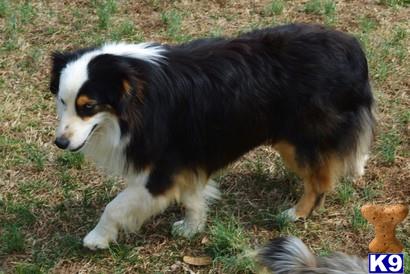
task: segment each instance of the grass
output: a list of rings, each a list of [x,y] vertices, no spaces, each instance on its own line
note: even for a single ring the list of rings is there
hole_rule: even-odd
[[[216,219],[210,228],[210,243],[206,249],[207,253],[213,258],[215,264],[222,264],[221,270],[225,273],[249,273],[253,271],[255,267],[253,259],[249,256],[251,251],[249,247],[250,243],[250,238],[237,221],[231,217],[225,220]]]
[[[387,164],[393,164],[396,158],[397,153],[397,149],[400,144],[400,137],[399,135],[396,131],[392,130],[382,134],[379,138],[380,144],[379,142],[378,150],[380,154],[382,161]]]
[[[20,19],[22,23],[23,24],[27,24],[33,20],[33,19],[36,15],[37,14],[35,9],[32,4],[31,5],[29,1],[25,2],[19,7]]]
[[[328,25],[332,25],[335,23],[336,19],[336,5],[335,1],[331,0],[310,0],[305,3],[304,7],[304,11],[307,13],[318,15],[323,15],[324,17],[324,23]]]
[[[266,12],[271,15],[278,15],[282,14],[285,7],[285,2],[282,0],[272,0],[270,4],[266,7]]]
[[[81,168],[84,163],[84,158],[83,154],[79,153],[75,153],[67,152],[66,151],[57,157],[57,163],[62,167],[68,169],[73,168],[77,169],[81,169]]]
[[[116,41],[120,41],[131,40],[134,42],[138,42],[144,40],[135,28],[133,21],[129,20],[126,20],[113,29],[111,33],[111,40]]]
[[[190,39],[190,37],[186,35],[185,36],[182,32],[181,26],[183,18],[183,14],[180,12],[176,10],[169,10],[171,11],[166,11],[161,14],[161,19],[165,25],[166,26],[166,30],[167,36],[171,39],[176,42],[183,42]]]
[[[8,2],[5,0],[0,0],[0,17],[2,18],[6,17],[9,11],[9,9]]]
[[[20,252],[24,251],[25,247],[25,241],[24,236],[21,230],[18,226],[14,225],[11,225],[3,227],[3,232],[0,238],[1,246],[1,252],[4,253],[9,253]]]
[[[0,273],[74,273],[78,272],[97,273],[180,273],[192,271],[196,273],[239,273],[256,272],[251,255],[255,248],[280,235],[295,235],[303,239],[309,247],[323,255],[337,250],[366,257],[371,229],[361,217],[358,206],[367,203],[410,203],[410,190],[408,186],[410,150],[408,85],[410,61],[409,54],[410,36],[407,20],[409,9],[408,0],[350,1],[308,0],[287,1],[283,0],[241,1],[116,1],[112,0],[72,1],[14,1],[0,0],[0,158]],[[95,45],[108,41],[154,41],[166,43],[184,42],[194,38],[236,34],[257,27],[267,27],[290,22],[308,22],[325,24],[355,34],[364,46],[368,59],[372,86],[377,99],[377,133],[364,177],[354,181],[343,180],[327,198],[325,209],[314,213],[309,219],[292,223],[279,213],[292,206],[300,196],[303,188],[299,178],[285,168],[279,157],[270,146],[263,146],[249,153],[230,166],[217,179],[224,197],[211,207],[206,231],[189,240],[171,236],[171,224],[181,218],[183,210],[175,206],[147,222],[139,233],[127,235],[121,232],[118,244],[105,251],[91,252],[81,247],[81,240],[96,223],[103,208],[125,186],[121,180],[105,175],[79,153],[68,153],[57,150],[53,144],[56,121],[54,98],[48,91],[49,52]],[[212,257],[212,265],[198,267],[186,265],[181,261],[184,255]],[[406,239],[409,229],[399,230],[401,239]],[[410,269],[408,255],[406,268]]]
[[[404,270],[405,274],[410,274],[410,256],[408,252],[404,252]]]
[[[380,195],[381,192],[379,188],[380,188],[378,182],[374,182],[371,184],[366,184],[363,189],[362,192],[363,200],[366,201],[371,201],[373,200]]]
[[[293,222],[292,222],[286,214],[287,213],[281,212],[277,214],[273,217],[275,227],[278,231],[282,231],[287,228],[291,226]]]
[[[335,2],[331,0],[310,0],[305,3],[304,10],[305,12],[319,15],[323,14],[328,15],[333,14],[335,11]]]
[[[93,0],[94,4],[97,10],[97,15],[99,20],[98,23],[98,27],[103,30],[108,28],[109,27],[111,18],[115,12],[116,12],[117,8],[116,0]]]
[[[379,0],[379,3],[383,5],[386,5],[392,7],[402,6],[406,6],[410,5],[410,1],[408,0]]]
[[[362,215],[359,207],[354,207],[353,209],[353,213],[351,221],[351,223],[353,230],[358,231],[362,231],[363,229],[367,227],[367,222]]]
[[[373,18],[366,16],[361,16],[359,21],[359,25],[361,30],[364,34],[367,34],[373,31],[377,28],[377,20],[376,22]]]
[[[14,273],[19,274],[41,274],[43,273],[37,265],[30,264],[24,263],[22,264],[20,264],[16,265],[15,270],[14,268]]]
[[[37,147],[33,146],[29,145],[31,146],[27,146],[27,150],[28,158],[34,165],[37,170],[43,170],[45,163],[45,157],[46,157],[45,153],[38,149]]]
[[[337,189],[337,193],[339,200],[340,201],[342,205],[344,205],[351,201],[355,192],[351,181],[346,179],[344,179],[338,184]]]

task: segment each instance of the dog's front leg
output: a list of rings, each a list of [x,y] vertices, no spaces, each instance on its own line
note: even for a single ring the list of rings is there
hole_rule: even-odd
[[[109,247],[110,242],[116,241],[119,229],[123,229],[128,232],[133,232],[139,229],[146,219],[164,210],[169,204],[171,202],[169,198],[165,196],[153,196],[148,190],[145,185],[147,176],[143,176],[133,182],[113,200],[107,205],[96,227],[85,237],[83,242],[84,246],[93,250],[98,249],[104,249]]]

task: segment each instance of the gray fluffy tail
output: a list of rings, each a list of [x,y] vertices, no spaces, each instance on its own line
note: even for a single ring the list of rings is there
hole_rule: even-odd
[[[259,258],[260,262],[271,270],[274,274],[358,274],[368,274],[367,264],[367,260],[353,256],[347,255],[343,253],[335,253],[330,256],[324,257],[316,257],[301,240],[295,237],[282,237],[275,239],[259,252]]]

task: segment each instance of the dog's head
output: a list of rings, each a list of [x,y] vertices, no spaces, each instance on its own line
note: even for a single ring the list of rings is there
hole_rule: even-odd
[[[144,81],[138,74],[138,68],[135,67],[139,59],[141,62],[152,61],[159,56],[159,49],[145,46],[116,44],[99,48],[85,49],[78,51],[61,53],[57,52],[52,55],[52,65],[50,87],[51,92],[55,94],[59,121],[56,133],[55,143],[59,148],[74,151],[80,150],[93,136],[94,132],[101,128],[114,124],[119,129],[122,121],[125,117],[125,111],[130,103],[142,98],[141,97]]]

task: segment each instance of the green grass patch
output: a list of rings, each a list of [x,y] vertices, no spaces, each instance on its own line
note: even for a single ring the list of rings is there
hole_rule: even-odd
[[[41,274],[43,273],[38,265],[26,263],[20,263],[15,266],[14,271],[15,274]]]
[[[82,154],[78,152],[70,152],[64,151],[63,154],[62,154],[57,157],[57,163],[62,167],[68,169],[74,168],[77,169],[81,169],[81,168],[85,161],[84,158],[83,154]]]
[[[377,150],[382,160],[385,164],[393,164],[395,160],[397,152],[397,149],[401,142],[399,134],[394,130],[389,131],[381,134],[379,138],[379,142]]]
[[[232,218],[224,220],[216,219],[210,228],[210,244],[205,248],[208,254],[213,257],[213,262],[222,266],[223,273],[251,273],[254,269],[255,266],[253,261],[248,254],[251,250],[249,237],[237,221]]]
[[[34,145],[27,145],[25,149],[26,149],[26,153],[28,156],[28,158],[32,163],[37,170],[40,171],[44,169],[44,167],[46,159],[46,154],[36,146]]]
[[[397,122],[402,126],[405,131],[408,124],[410,124],[410,110],[405,109],[401,111],[400,111],[397,116]]]
[[[99,0],[94,0],[94,6],[95,6],[97,11],[96,11],[98,18],[98,26],[101,30],[105,30],[106,29],[110,26],[110,22],[112,17],[115,13],[117,10],[117,5],[116,0],[103,0],[97,1]]]
[[[406,274],[410,274],[410,254],[408,252],[404,252],[404,273]]]
[[[37,171],[40,171],[44,169],[46,158],[46,153],[35,144],[25,143],[24,140],[16,139],[5,136],[0,136],[0,156],[3,160],[0,163],[0,167],[3,166],[8,167],[18,165],[28,164],[32,164]]]
[[[70,173],[65,170],[64,170],[60,172],[59,177],[62,189],[63,195],[65,199],[70,199],[72,196],[72,192],[76,190],[78,186],[78,184],[75,177],[73,177]]]
[[[351,223],[353,230],[357,231],[361,231],[366,228],[368,224],[366,220],[362,215],[359,207],[354,207],[353,210],[353,214],[352,216]]]
[[[165,12],[161,13],[161,19],[165,25],[166,26],[166,30],[167,36],[176,42],[183,42],[189,40],[191,37],[182,33],[181,30],[182,21],[183,17],[182,13],[176,10],[170,10]]]
[[[332,0],[310,0],[304,4],[304,10],[306,13],[325,16],[324,17],[324,21],[326,25],[334,25],[336,21],[336,2]]]
[[[143,41],[143,38],[141,34],[136,31],[133,21],[129,20],[123,22],[116,27],[115,27],[111,33],[111,40],[115,41],[130,40],[135,43],[135,42],[139,42]]]
[[[17,17],[15,14],[11,14],[6,18],[6,22],[5,27],[3,32],[4,38],[2,45],[2,50],[7,51],[9,51],[14,50],[18,48],[18,30],[19,32],[18,21]]]
[[[23,226],[30,226],[34,224],[36,220],[35,216],[32,211],[31,205],[27,204],[17,203],[13,202],[13,197],[10,195],[8,195],[7,199],[2,202],[2,205],[0,205],[0,213],[2,213],[0,216],[0,225],[15,225],[20,227]]]
[[[322,0],[308,0],[304,5],[304,10],[306,13],[317,14],[322,14],[322,9],[323,3],[322,5]]]
[[[22,24],[26,24],[31,23],[37,14],[36,10],[30,2],[31,1],[25,1],[19,8],[20,19],[22,23]]]
[[[42,52],[39,48],[30,49],[27,55],[22,61],[19,65],[20,68],[29,72],[35,72],[36,69],[38,69],[38,65],[39,61],[42,56]],[[40,107],[37,105],[33,105],[33,108]],[[32,126],[33,127],[37,127],[40,125],[36,124],[38,125]]]
[[[113,244],[109,247],[109,251],[112,259],[119,263],[136,264],[141,263],[137,255],[131,246],[123,244]]]
[[[376,29],[378,24],[376,20],[370,17],[366,16],[361,16],[359,20],[359,26],[362,32],[367,34],[375,30]]]
[[[377,181],[372,181],[367,184],[366,184],[362,190],[361,196],[362,196],[365,201],[371,201],[376,197],[380,195],[380,193],[381,193],[379,188],[381,184]]]
[[[410,0],[379,0],[379,4],[380,4],[392,7],[402,6],[406,6],[410,5]]]
[[[304,5],[304,11],[307,13],[319,15],[331,15],[335,13],[336,7],[335,2],[331,0],[308,0]]]
[[[223,36],[224,31],[221,27],[217,26],[215,27],[210,31],[210,35],[208,36],[213,37],[218,37]]]
[[[278,231],[282,231],[294,224],[293,223],[289,218],[289,217],[285,212],[281,212],[273,216],[274,226]]]
[[[324,244],[318,251],[318,256],[328,256],[332,254],[332,252],[334,252],[328,244]]]
[[[7,17],[7,16],[9,12],[9,7],[8,0],[0,0],[0,17],[3,18]]]
[[[351,181],[345,178],[341,180],[337,186],[336,190],[338,199],[342,205],[344,205],[348,203],[352,199],[355,192],[355,190]]]
[[[376,62],[376,66],[375,71],[374,78],[380,82],[384,82],[387,79],[393,68],[393,66],[389,63],[387,63],[383,58],[379,59],[379,62]]]
[[[71,256],[75,255],[79,255],[79,251],[80,253],[82,249],[82,239],[79,238],[72,235],[65,235],[58,237],[57,241],[58,249],[63,251],[65,255],[70,254]]]
[[[1,236],[0,237],[1,246],[0,248],[1,252],[8,254],[16,252],[23,252],[25,248],[25,241],[24,236],[21,230],[21,228],[16,225],[9,225],[3,227],[3,232]]]
[[[27,180],[29,181],[24,181],[20,183],[18,187],[19,193],[23,195],[28,198],[36,192],[39,191],[48,191],[51,189],[51,185],[48,181],[44,180]]]
[[[285,2],[282,0],[272,0],[270,4],[265,8],[267,15],[278,15],[282,14],[285,6]]]
[[[15,204],[7,209],[9,212],[15,215],[15,220],[16,224],[25,225],[30,225],[34,224],[36,220],[35,216],[27,205]]]

